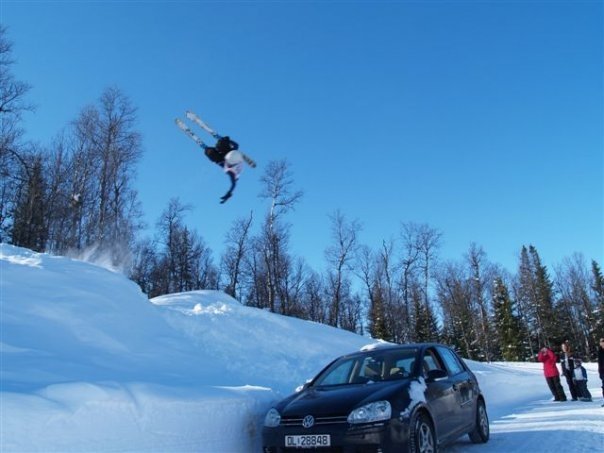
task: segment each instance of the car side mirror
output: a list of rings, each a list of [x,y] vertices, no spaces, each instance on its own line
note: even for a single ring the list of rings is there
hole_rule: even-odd
[[[429,371],[428,371],[426,379],[427,382],[432,382],[441,379],[447,378],[448,376],[447,372],[445,370],[439,369],[434,369]]]
[[[312,381],[313,380],[307,380],[304,384],[299,386],[295,389],[295,393],[298,393],[304,390],[309,387]]]

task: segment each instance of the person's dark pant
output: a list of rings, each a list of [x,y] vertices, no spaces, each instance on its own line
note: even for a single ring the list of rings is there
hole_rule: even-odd
[[[546,380],[551,392],[554,397],[555,401],[566,401],[567,399],[563,389],[561,385],[559,375],[554,377],[547,377]]]
[[[577,392],[574,381],[573,377],[572,372],[566,371],[564,374],[572,399],[575,400],[577,399]]]
[[[575,385],[578,397],[584,399],[589,399],[591,402],[592,396],[587,387],[587,381],[583,380],[575,380]]]
[[[602,395],[604,399],[604,374],[600,374],[600,378],[602,382]]]

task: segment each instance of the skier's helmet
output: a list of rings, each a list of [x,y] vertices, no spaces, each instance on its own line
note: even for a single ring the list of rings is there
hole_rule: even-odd
[[[234,166],[239,164],[243,162],[243,158],[242,154],[238,151],[233,150],[226,154],[225,159],[226,163],[230,166]]]

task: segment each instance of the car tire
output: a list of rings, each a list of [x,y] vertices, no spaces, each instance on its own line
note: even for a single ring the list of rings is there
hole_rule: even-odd
[[[468,434],[470,439],[473,443],[485,443],[489,440],[490,434],[489,422],[485,404],[483,400],[478,400],[478,403],[476,412],[475,429]]]
[[[430,419],[425,412],[420,411],[415,413],[412,419],[409,440],[409,453],[437,453],[438,449],[434,427]]]

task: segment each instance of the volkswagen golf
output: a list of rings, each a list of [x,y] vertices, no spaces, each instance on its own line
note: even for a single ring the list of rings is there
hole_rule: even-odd
[[[263,453],[276,453],[305,450],[310,451],[352,453],[363,452],[420,452],[425,453],[436,452],[439,447],[467,434],[473,443],[483,443],[489,440],[489,424],[485,400],[475,376],[460,357],[450,348],[441,344],[423,343],[370,348],[340,357],[328,365],[313,379],[269,410],[265,417],[263,431]]]

